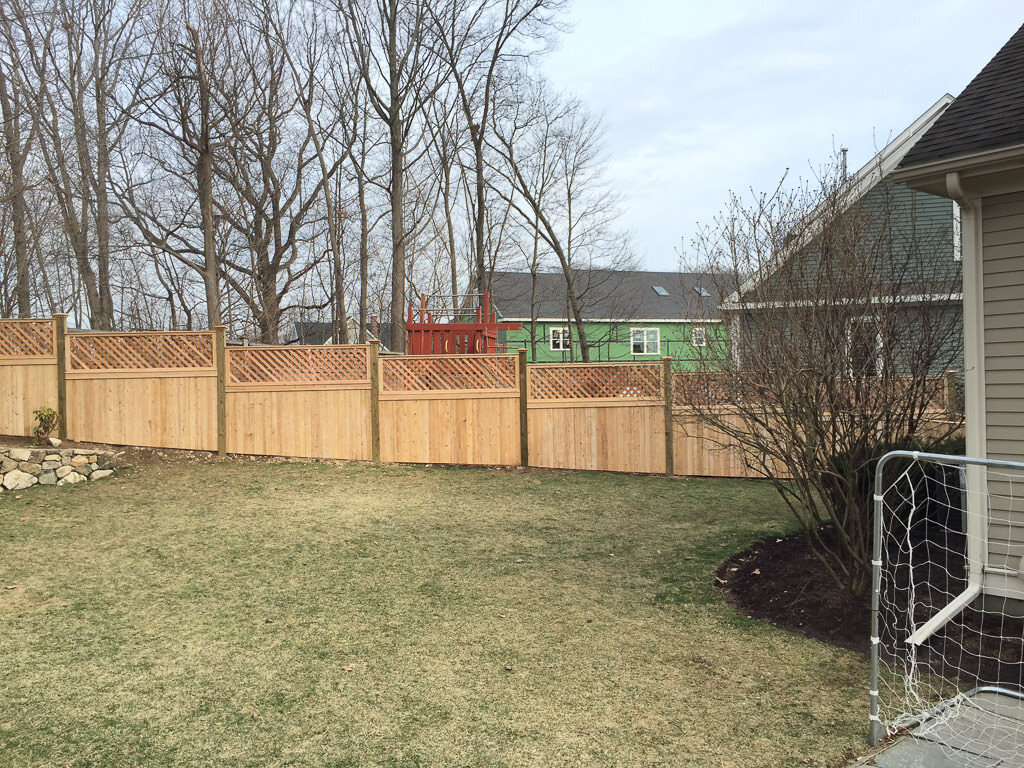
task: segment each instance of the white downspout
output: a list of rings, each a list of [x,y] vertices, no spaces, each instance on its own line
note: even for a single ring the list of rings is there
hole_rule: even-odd
[[[966,455],[978,458],[987,458],[985,433],[984,324],[981,200],[969,198],[963,189],[959,172],[946,174],[947,196],[961,207],[963,294],[966,443]],[[966,469],[966,492],[968,580],[965,590],[910,636],[907,643],[920,645],[982,594],[985,568],[988,560],[987,531],[988,527],[987,490],[987,471],[983,466],[969,465]]]

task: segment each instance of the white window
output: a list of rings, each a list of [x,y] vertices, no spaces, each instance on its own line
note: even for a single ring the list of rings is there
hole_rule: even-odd
[[[550,349],[553,351],[570,351],[570,342],[569,329],[564,327],[562,328],[550,328]]]
[[[691,344],[695,347],[705,347],[707,343],[706,328],[702,326],[694,326],[691,331]]]
[[[656,328],[631,328],[631,346],[632,354],[637,355],[657,355],[660,351],[660,330]]]

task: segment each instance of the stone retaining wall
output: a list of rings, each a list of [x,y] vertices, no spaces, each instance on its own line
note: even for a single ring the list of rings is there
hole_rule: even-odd
[[[41,448],[11,448],[0,446],[0,490],[20,490],[36,485],[68,485],[90,480],[97,480],[112,475],[115,453],[90,449],[45,447]]]

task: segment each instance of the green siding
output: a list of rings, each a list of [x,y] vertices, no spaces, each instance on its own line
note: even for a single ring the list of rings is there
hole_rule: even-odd
[[[656,361],[665,356],[672,356],[679,370],[694,370],[702,356],[706,359],[716,343],[720,345],[727,342],[724,326],[720,323],[657,322],[633,321],[629,322],[585,322],[585,328],[591,361]],[[533,351],[529,322],[524,322],[521,330],[506,332],[504,342],[508,350],[526,348],[529,362],[580,362],[582,358],[574,327],[568,321],[537,322],[535,337],[536,360]],[[660,348],[656,354],[633,355],[631,345],[631,332],[633,328],[659,329]],[[573,351],[551,350],[551,328],[569,328],[573,339]],[[705,328],[708,347],[702,351],[692,345],[692,329],[697,326]],[[713,354],[720,355],[723,347]]]

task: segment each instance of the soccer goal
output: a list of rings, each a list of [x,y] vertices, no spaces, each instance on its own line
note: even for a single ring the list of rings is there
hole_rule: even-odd
[[[1024,581],[1014,542],[1024,543],[1024,526],[1014,531],[1016,514],[1024,521],[1024,464],[903,451],[883,456],[876,469],[872,615],[872,663],[870,733],[873,745],[903,733],[941,748],[957,766],[1024,766],[1024,603],[986,593],[987,580],[999,578]]]

